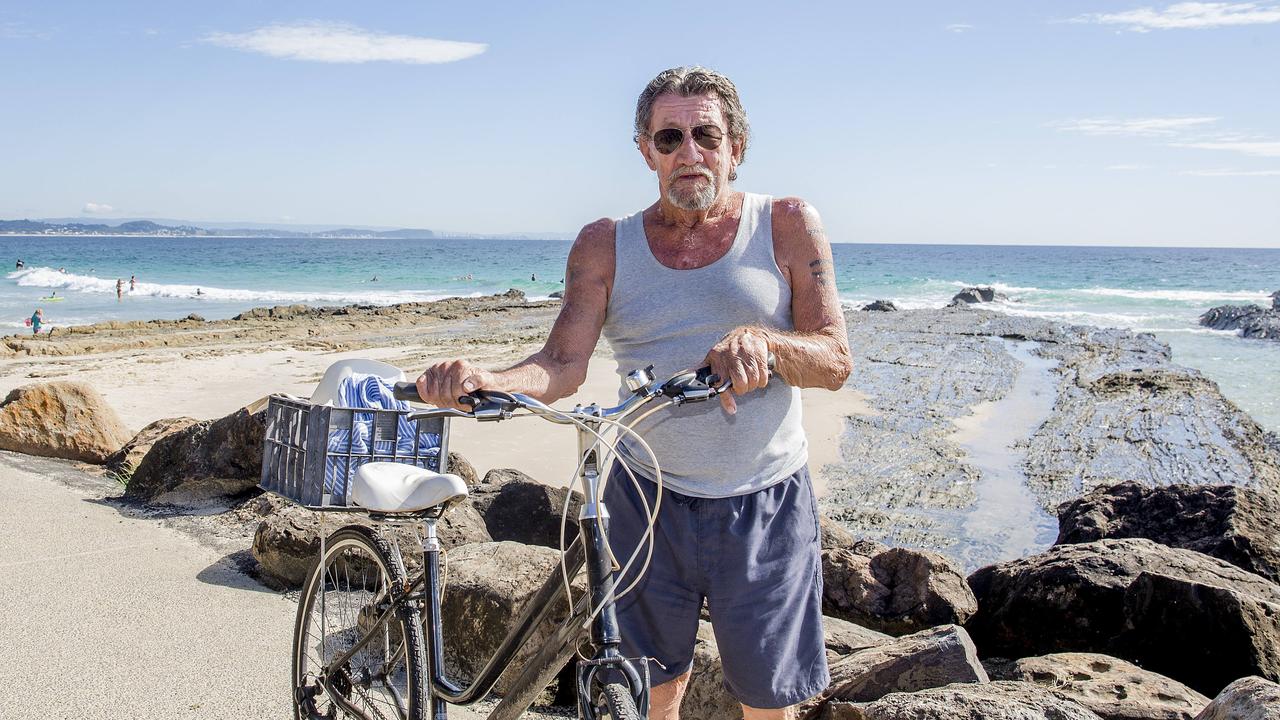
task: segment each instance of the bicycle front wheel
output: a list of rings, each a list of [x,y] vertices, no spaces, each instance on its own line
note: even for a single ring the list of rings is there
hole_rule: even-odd
[[[386,622],[376,622],[390,606],[389,587],[404,588],[405,573],[399,552],[375,531],[353,525],[335,532],[326,542],[325,551],[307,577],[302,588],[294,634],[292,682],[295,720],[331,720],[342,717],[376,720],[425,720],[427,713],[427,685],[420,614],[416,607],[404,616],[393,610]],[[339,667],[333,662],[369,634],[373,638]],[[352,713],[337,697],[360,712]]]
[[[615,682],[599,685],[594,692],[593,707],[597,718],[601,720],[608,718],[612,720],[642,720],[628,686],[624,683]]]

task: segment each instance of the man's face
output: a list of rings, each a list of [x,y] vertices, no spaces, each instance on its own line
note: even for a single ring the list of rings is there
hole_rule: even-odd
[[[706,210],[728,186],[728,178],[740,155],[740,144],[731,140],[718,97],[714,95],[681,96],[671,93],[658,96],[654,103],[648,137],[641,138],[640,149],[648,165],[658,175],[661,195],[677,207],[687,210]],[[652,134],[667,128],[679,129],[685,134],[681,143],[671,154],[661,154],[653,144]],[[720,129],[723,137],[718,149],[710,150],[697,144],[692,137],[692,128],[712,124]]]

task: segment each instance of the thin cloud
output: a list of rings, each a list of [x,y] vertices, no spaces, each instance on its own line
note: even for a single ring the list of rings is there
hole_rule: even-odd
[[[1280,5],[1254,2],[1234,3],[1212,2],[1183,2],[1170,5],[1163,10],[1147,7],[1116,13],[1090,13],[1073,18],[1068,22],[1123,26],[1130,31],[1143,33],[1155,30],[1184,29],[1205,29],[1236,26],[1267,24],[1280,22]]]
[[[108,214],[114,212],[114,207],[108,204],[103,203],[87,202],[82,209],[82,213],[87,214]]]
[[[281,58],[318,62],[339,63],[391,62],[414,64],[433,64],[460,61],[483,53],[487,48],[486,44],[382,33],[367,30],[345,23],[304,22],[291,24],[276,24],[241,33],[212,33],[203,38],[204,43]]]
[[[1211,150],[1230,151],[1258,157],[1280,157],[1280,141],[1206,141],[1202,142],[1193,142],[1171,143],[1177,147]]]
[[[964,23],[954,23],[946,26],[946,30],[955,33],[963,33],[975,28],[975,25]]]
[[[1167,117],[1163,118],[1143,118],[1122,120],[1102,118],[1091,118],[1067,120],[1049,124],[1060,131],[1083,133],[1087,135],[1104,136],[1173,137],[1184,131],[1217,122],[1220,117]]]
[[[1211,169],[1207,170],[1189,170],[1180,172],[1181,175],[1204,177],[1247,177],[1280,176],[1280,169],[1274,170],[1258,170],[1246,171],[1230,169]]]
[[[1107,167],[1107,170],[1122,172],[1144,170],[1146,166],[1134,164],[1115,164]]]

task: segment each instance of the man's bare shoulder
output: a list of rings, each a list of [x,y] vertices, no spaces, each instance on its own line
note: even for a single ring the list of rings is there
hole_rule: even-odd
[[[597,277],[611,282],[613,274],[615,258],[615,220],[608,218],[602,218],[584,226],[575,240],[569,254],[569,273],[581,279],[588,277]]]
[[[821,219],[815,207],[800,197],[785,197],[773,199],[772,220],[775,230],[781,230],[786,234],[798,233],[802,235],[814,228],[821,229]]]
[[[610,218],[601,218],[585,225],[580,231],[574,243],[574,251],[581,249],[596,254],[607,247],[611,254],[615,242],[616,222]]]
[[[818,257],[829,254],[829,245],[821,219],[815,207],[803,199],[796,197],[784,197],[773,200],[772,217],[774,249],[780,263],[788,263],[792,261],[800,261],[807,263],[813,259],[815,251]]]

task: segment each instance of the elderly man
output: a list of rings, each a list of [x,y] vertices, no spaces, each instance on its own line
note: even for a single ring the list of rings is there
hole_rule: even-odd
[[[845,325],[836,294],[831,251],[816,211],[802,200],[743,193],[730,187],[749,144],[749,127],[734,84],[722,74],[694,66],[663,71],[641,92],[636,109],[635,142],[658,182],[659,200],[647,208],[620,220],[602,219],[583,227],[569,254],[563,306],[543,349],[515,366],[495,373],[462,360],[433,364],[417,381],[420,394],[430,402],[458,408],[457,397],[478,389],[515,390],[549,402],[570,395],[584,381],[591,353],[603,331],[619,364],[619,374],[653,363],[659,376],[704,364],[733,382],[733,393],[721,395],[721,405],[690,405],[651,415],[635,427],[655,452],[667,490],[656,525],[653,558],[642,584],[617,604],[626,655],[652,657],[651,717],[675,720],[689,676],[701,608],[706,602],[722,657],[726,689],[742,704],[746,719],[787,717],[789,707],[822,691],[829,681],[823,644],[817,511],[807,470],[807,443],[801,425],[801,387],[839,389],[851,370]],[[645,530],[644,508],[629,482],[609,482],[606,491],[614,553],[626,558]],[[618,451],[639,474],[653,476],[651,459],[625,439]],[[642,480],[650,504],[657,486]],[[776,356],[772,382],[766,357]]]

